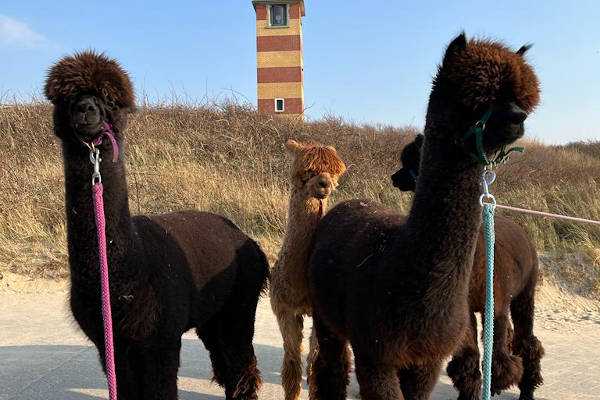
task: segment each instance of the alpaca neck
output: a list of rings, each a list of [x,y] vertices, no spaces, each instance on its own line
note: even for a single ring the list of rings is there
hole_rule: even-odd
[[[67,228],[70,270],[73,282],[89,284],[99,284],[99,264],[96,227],[94,217],[91,176],[93,168],[89,160],[89,151],[80,144],[64,141],[63,148],[65,175]],[[124,163],[120,155],[118,162],[113,163],[110,148],[105,148],[101,153],[101,161],[100,170],[104,192],[104,208],[106,225],[105,229],[106,235],[108,265],[111,275],[111,280],[121,274],[131,277],[131,271],[123,271],[128,268],[124,260],[132,243],[133,231],[128,202]]]
[[[455,145],[449,141],[450,134],[446,132],[441,133],[431,130],[427,135],[423,146],[420,172],[412,207],[407,223],[407,231],[413,247],[418,255],[418,268],[424,271],[429,271],[429,277],[440,282],[430,282],[432,286],[443,290],[452,289],[449,293],[460,293],[459,287],[466,289],[471,268],[474,247],[481,220],[481,208],[477,200],[480,194],[479,177],[482,168],[465,155],[450,151]]]
[[[281,257],[285,257],[288,260],[302,260],[299,264],[302,274],[306,274],[308,255],[308,251],[314,231],[319,219],[319,200],[313,197],[308,197],[299,190],[294,189],[290,199],[286,234],[282,248]],[[327,199],[321,199],[323,210],[327,207]],[[292,263],[288,262],[283,268],[292,268]]]

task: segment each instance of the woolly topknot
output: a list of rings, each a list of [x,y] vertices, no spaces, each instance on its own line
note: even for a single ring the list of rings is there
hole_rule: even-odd
[[[113,103],[120,107],[133,107],[135,102],[133,86],[128,75],[115,60],[108,57],[103,53],[97,53],[91,50],[77,53],[73,56],[64,57],[49,70],[44,90],[45,95],[51,102],[55,104],[67,97],[79,94],[90,94],[100,97],[105,101]]]
[[[318,143],[301,143],[290,139],[286,143],[286,148],[291,152],[296,153],[296,161],[293,167],[293,173],[300,173],[309,170],[318,173],[326,172],[338,176],[342,174],[346,171],[346,167],[344,163],[333,146],[324,146]]]
[[[507,96],[513,97],[522,109],[529,113],[536,107],[540,99],[540,90],[538,80],[533,69],[524,59],[524,54],[532,45],[527,45],[522,47],[516,52],[501,43],[489,40],[478,40],[472,39],[467,41],[464,33],[453,40],[449,45],[435,82],[446,80],[453,86],[448,90],[457,91],[456,96],[466,103],[473,102],[465,105],[472,106],[492,101]]]

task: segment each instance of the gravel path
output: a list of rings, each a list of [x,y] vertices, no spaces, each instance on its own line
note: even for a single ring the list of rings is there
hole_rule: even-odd
[[[31,400],[83,400],[106,399],[107,392],[95,349],[78,330],[69,313],[66,291],[25,293],[2,290],[0,294],[0,400],[24,399]],[[536,333],[546,348],[546,356],[543,360],[544,385],[536,392],[538,400],[600,400],[600,307],[598,303],[562,297],[551,290],[543,293],[538,302]],[[257,317],[255,347],[264,381],[259,397],[263,399],[282,399],[284,394],[280,385],[279,369],[282,358],[282,343],[275,319],[271,312],[267,299],[261,299]],[[179,387],[180,399],[221,399],[225,396],[219,387],[210,383],[211,373],[208,356],[201,342],[190,332],[183,339],[182,364],[179,373]],[[431,400],[454,399],[458,396],[448,378],[443,373]],[[358,387],[353,376],[348,398],[357,399]],[[514,391],[493,398],[499,400],[518,399]],[[305,383],[301,399],[308,398]]]

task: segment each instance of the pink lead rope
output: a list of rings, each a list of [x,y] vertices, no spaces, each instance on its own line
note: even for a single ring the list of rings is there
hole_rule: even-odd
[[[107,136],[111,141],[113,149],[113,162],[116,162],[118,158],[118,146],[109,124],[105,123],[105,130],[96,137],[91,143],[90,147],[92,152],[90,158],[94,166],[94,172],[92,176],[93,185],[92,186],[94,213],[97,230],[97,235],[99,254],[101,286],[102,311],[104,328],[105,356],[106,375],[110,400],[117,400],[117,392],[116,377],[114,357],[113,334],[109,284],[105,227],[105,220],[103,196],[103,188],[99,171],[99,164],[100,162],[99,151],[96,147],[102,143],[103,136]]]
[[[116,381],[115,365],[114,360],[113,337],[112,319],[111,310],[107,259],[105,229],[105,221],[103,197],[103,186],[101,182],[97,182],[92,186],[94,210],[97,233],[99,253],[101,284],[102,312],[104,325],[105,357],[106,373],[110,400],[117,400]]]
[[[508,206],[497,204],[496,206],[497,208],[529,214],[541,216],[557,218],[562,219],[579,222],[586,223],[596,224],[600,225],[600,221],[569,216],[558,214],[549,213],[540,211],[531,210],[515,207]]]

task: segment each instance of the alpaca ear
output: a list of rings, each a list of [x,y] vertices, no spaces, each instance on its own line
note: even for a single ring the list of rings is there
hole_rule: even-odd
[[[285,147],[288,152],[288,153],[293,155],[297,153],[302,147],[302,145],[298,142],[292,139],[288,139],[285,144]]]
[[[465,49],[467,44],[465,33],[461,32],[448,46],[443,59],[443,65],[447,65],[454,57]]]
[[[523,45],[519,50],[517,50],[516,54],[520,56],[522,56],[534,45],[532,44],[525,44],[527,45]]]
[[[329,145],[325,147],[327,149],[335,153],[336,155],[337,153],[337,151],[334,146]]]

